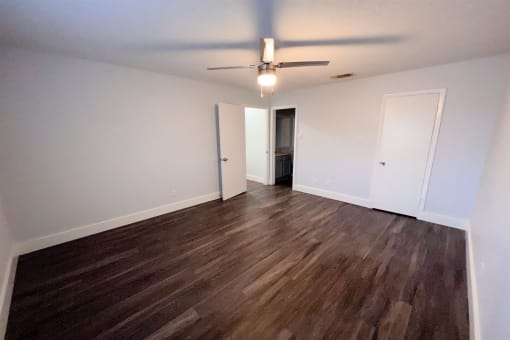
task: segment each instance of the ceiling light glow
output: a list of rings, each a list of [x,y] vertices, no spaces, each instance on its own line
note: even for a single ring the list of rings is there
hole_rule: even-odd
[[[276,75],[272,74],[262,74],[258,76],[257,80],[259,85],[263,87],[271,87],[275,85],[277,80]]]
[[[262,87],[273,87],[276,83],[277,79],[275,74],[273,73],[260,73],[257,79],[258,84]]]

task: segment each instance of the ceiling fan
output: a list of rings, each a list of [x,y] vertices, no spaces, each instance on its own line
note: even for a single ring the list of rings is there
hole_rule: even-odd
[[[257,81],[261,88],[261,98],[263,95],[263,88],[268,87],[273,88],[277,81],[276,74],[276,69],[279,68],[305,67],[310,66],[327,66],[330,61],[305,61],[283,62],[274,63],[274,52],[275,46],[273,38],[260,38],[260,63],[244,66],[207,67],[207,70],[243,69],[258,69],[258,74]]]

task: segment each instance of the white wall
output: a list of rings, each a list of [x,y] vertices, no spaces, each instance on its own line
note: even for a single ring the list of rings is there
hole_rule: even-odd
[[[426,211],[464,223],[471,213],[491,135],[504,93],[506,75],[500,71],[509,64],[509,57],[505,55],[495,57],[456,63],[356,80],[348,80],[335,84],[275,94],[272,105],[297,105],[298,124],[296,184],[324,190],[365,200],[369,199],[371,177],[376,145],[382,95],[389,93],[441,88],[448,88],[446,102],[425,209]]]
[[[7,224],[7,220],[6,220],[2,205],[2,201],[0,198],[0,338],[2,338],[4,334],[7,321],[7,316],[8,304],[5,302],[10,299],[10,294],[8,288],[8,280],[11,269],[12,260],[14,249],[14,241]]]
[[[246,163],[247,179],[256,181],[264,184],[268,184],[268,163],[269,141],[269,114],[267,109],[255,108],[246,107],[245,112],[246,138]]]
[[[470,233],[472,256],[474,260],[474,269],[478,299],[478,308],[482,339],[510,339],[510,217],[509,213],[510,201],[510,85],[507,90],[505,106],[499,119],[485,168],[473,216],[471,220]],[[508,70],[502,69],[500,72],[508,74]]]
[[[219,192],[216,143],[215,103],[223,102],[258,105],[258,93],[240,89],[90,61],[15,49],[2,49],[0,54],[0,159],[3,163],[0,178],[0,191],[3,195],[5,212],[17,240],[22,241],[199,196]]]

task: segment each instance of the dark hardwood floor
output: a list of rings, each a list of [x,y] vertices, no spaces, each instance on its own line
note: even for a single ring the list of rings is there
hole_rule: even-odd
[[[250,183],[249,192],[226,202],[215,201],[22,256],[19,260],[7,335],[8,339],[48,338],[63,339],[114,338],[119,339],[158,338],[306,339],[469,339],[464,232],[408,218],[292,191],[284,186],[267,187]]]

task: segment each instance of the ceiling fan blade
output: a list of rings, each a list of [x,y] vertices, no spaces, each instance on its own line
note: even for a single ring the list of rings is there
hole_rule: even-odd
[[[126,48],[140,50],[147,52],[181,52],[186,51],[219,50],[257,50],[257,45],[256,41],[239,41],[235,42],[221,41],[216,42],[180,42],[158,43],[146,43],[142,44],[125,46]]]
[[[217,67],[208,67],[207,70],[218,70],[235,69],[250,69],[257,68],[257,65],[250,65],[246,66],[235,66]]]
[[[274,39],[272,38],[261,38],[260,41],[260,60],[265,63],[272,63],[274,60]]]
[[[278,48],[295,47],[318,46],[352,45],[379,44],[387,44],[396,43],[400,42],[404,40],[404,36],[394,35],[389,35],[385,36],[369,36],[348,38],[330,39],[308,40],[278,40]]]
[[[281,62],[276,65],[276,67],[281,68],[301,67],[314,66],[327,66],[329,63],[329,61],[303,61],[299,62]]]

